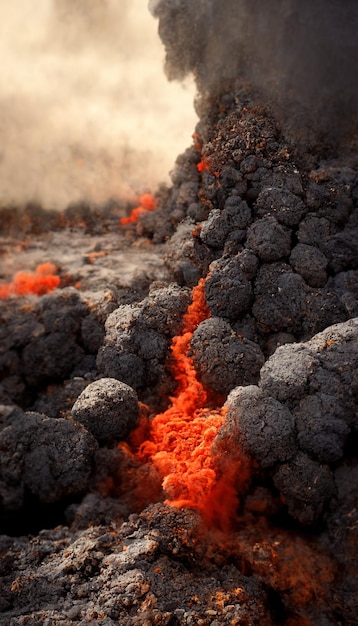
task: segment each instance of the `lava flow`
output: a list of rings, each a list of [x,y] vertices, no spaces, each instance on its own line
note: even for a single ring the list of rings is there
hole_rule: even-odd
[[[143,194],[139,197],[139,205],[132,209],[131,213],[127,216],[120,219],[120,225],[137,224],[139,217],[145,213],[150,212],[156,210],[157,206],[157,202],[151,194],[147,193]]]
[[[172,358],[172,372],[177,384],[176,395],[170,398],[171,404],[166,411],[155,416],[150,424],[150,438],[140,445],[137,456],[140,460],[153,463],[162,480],[162,486],[167,497],[166,504],[178,507],[187,507],[199,510],[206,523],[225,530],[229,529],[236,517],[238,483],[246,482],[248,477],[248,462],[245,458],[235,459],[225,455],[225,451],[220,450],[220,458],[213,453],[212,447],[225,415],[225,408],[217,409],[208,408],[208,394],[197,377],[192,358],[188,355],[193,332],[201,321],[211,316],[205,302],[204,291],[205,280],[202,279],[192,292],[192,303],[184,316],[182,334],[174,337],[171,348]]]
[[[56,275],[57,269],[55,265],[49,262],[45,262],[45,263],[38,265],[34,272],[27,272],[21,271],[16,273],[12,282],[0,285],[0,299],[7,299],[12,296],[21,296],[31,294],[39,296],[49,293],[59,286],[60,282],[60,278]]]

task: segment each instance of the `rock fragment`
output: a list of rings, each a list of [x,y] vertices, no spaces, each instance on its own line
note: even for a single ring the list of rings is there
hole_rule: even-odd
[[[291,461],[280,466],[274,476],[274,483],[284,497],[287,504],[289,513],[302,524],[309,525],[317,521],[325,508],[335,494],[335,487],[332,473],[327,465],[322,465],[313,460],[305,454],[299,454],[296,458]]]
[[[226,403],[228,408],[225,427],[221,433],[221,438],[226,436],[236,439],[237,443],[243,446],[244,450],[254,455],[262,467],[266,468],[288,459],[293,456],[296,450],[295,437],[295,420],[289,409],[274,398],[267,395],[258,387],[251,385],[246,387],[236,387],[229,395]]]
[[[272,216],[268,216],[254,222],[248,230],[246,245],[264,262],[269,262],[276,261],[290,254],[291,244],[291,234],[290,230],[283,226]]]
[[[135,426],[138,416],[138,400],[136,392],[129,386],[124,383],[112,378],[103,378],[88,385],[82,392],[72,407],[72,416],[75,421],[81,424],[98,439],[116,438],[124,439]]]
[[[282,224],[289,226],[293,226],[298,225],[307,212],[307,208],[302,200],[289,190],[280,188],[268,187],[261,192],[256,202],[256,206],[259,217],[267,214],[273,216]]]
[[[207,305],[212,315],[225,317],[233,321],[248,310],[252,301],[252,289],[250,281],[242,270],[242,266],[239,255],[223,262],[216,262],[212,264],[211,271],[205,283],[205,295]]]
[[[212,317],[202,322],[195,331],[191,343],[191,349],[193,358],[199,377],[203,384],[213,389],[219,393],[225,394],[238,385],[246,385],[254,383],[258,380],[260,369],[264,363],[264,357],[259,346],[252,341],[235,333],[229,323],[218,317]]]
[[[171,338],[180,331],[182,317],[190,302],[190,291],[173,284],[168,286],[158,285],[153,285],[148,297],[139,303],[128,305],[122,305],[111,313],[107,318],[105,325],[106,335],[102,346],[97,354],[97,366],[100,374],[108,378],[115,378],[137,390],[147,386],[155,385],[164,376],[165,364]]]
[[[25,413],[18,409],[13,411],[8,424],[0,433],[0,494],[4,508],[10,511],[20,509],[23,504],[27,492],[37,497],[39,501],[48,503],[55,502],[66,496],[84,493],[89,484],[93,458],[97,445],[95,438],[81,426],[64,419],[53,419],[41,414],[29,412]]]
[[[308,285],[312,287],[320,287],[324,286],[328,278],[327,270],[328,260],[322,252],[315,247],[304,244],[297,244],[293,249],[290,256],[290,263],[294,270],[300,274]]]

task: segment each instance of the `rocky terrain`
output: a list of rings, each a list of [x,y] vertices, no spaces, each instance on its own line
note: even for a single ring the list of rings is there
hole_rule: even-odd
[[[132,207],[111,205],[95,211],[84,205],[57,215],[30,206],[24,211],[2,210],[1,250],[3,259],[1,317],[0,545],[1,561],[0,624],[6,626],[136,625],[347,625],[356,624],[357,604],[356,560],[357,556],[358,232],[358,173],[354,136],[337,143],[301,143],[282,122],[276,108],[263,104],[262,93],[242,78],[207,92],[203,66],[196,66],[201,93],[196,106],[200,117],[190,148],[175,161],[171,187],[157,189],[151,210],[142,207],[138,220],[122,220]],[[17,270],[33,272],[44,261],[51,262],[58,283],[46,292],[20,293],[14,275]],[[169,9],[176,3],[156,2],[164,41]],[[36,285],[49,284],[39,270]]]

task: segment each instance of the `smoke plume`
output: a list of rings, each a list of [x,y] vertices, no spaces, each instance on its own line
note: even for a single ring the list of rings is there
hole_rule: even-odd
[[[189,144],[196,118],[192,105],[194,89],[190,82],[184,87],[178,83],[169,84],[163,70],[163,47],[157,34],[157,23],[149,13],[146,0],[27,0],[0,3],[0,85],[0,206],[19,205],[36,201],[48,208],[63,208],[74,202],[102,203],[113,197],[127,198],[165,181],[178,153]]]
[[[343,3],[335,0],[270,0],[197,0],[151,0],[150,5],[153,14],[159,18],[159,31],[166,49],[166,69],[169,79],[182,78],[192,71],[201,92],[221,93],[237,79],[251,83],[269,104],[274,105],[287,126],[295,126],[296,136],[301,127],[317,137],[328,134],[335,140],[345,132],[351,136],[357,125],[358,85],[358,5],[356,0],[347,0]]]

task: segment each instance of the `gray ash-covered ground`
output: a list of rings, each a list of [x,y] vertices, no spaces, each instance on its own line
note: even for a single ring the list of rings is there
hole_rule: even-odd
[[[271,113],[248,91],[238,88],[216,98],[201,98],[195,144],[177,159],[171,188],[158,191],[159,210],[143,215],[136,226],[120,230],[117,220],[101,225],[100,215],[85,228],[74,224],[49,236],[37,231],[29,234],[29,248],[16,258],[9,221],[3,229],[4,279],[16,262],[50,260],[58,264],[67,286],[43,297],[12,298],[1,303],[1,392],[0,472],[1,626],[50,624],[161,625],[277,624],[352,625],[356,623],[358,590],[354,578],[358,533],[357,507],[358,281],[358,169],[351,152],[341,148],[336,152],[305,151],[286,141]],[[145,402],[153,415],[167,406],[175,390],[169,359],[171,339],[181,331],[181,320],[191,300],[190,288],[205,277],[205,297],[211,316],[198,325],[191,342],[191,355],[201,382],[210,390],[211,402],[227,400],[228,411],[215,448],[234,459],[241,449],[252,459],[252,479],[241,495],[236,526],[227,534],[203,527],[197,513],[160,504],[164,497],[153,473],[151,491],[134,501],[139,476],[145,486],[150,470],[128,455],[122,441],[137,423]]]

